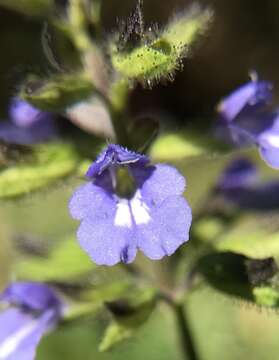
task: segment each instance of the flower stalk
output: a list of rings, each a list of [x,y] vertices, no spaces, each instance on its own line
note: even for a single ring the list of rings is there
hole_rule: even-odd
[[[188,320],[184,309],[183,304],[179,303],[175,304],[177,303],[172,302],[172,306],[173,312],[175,316],[181,348],[181,349],[184,355],[184,358],[188,360],[198,360],[198,356],[195,347],[194,341],[191,332]]]

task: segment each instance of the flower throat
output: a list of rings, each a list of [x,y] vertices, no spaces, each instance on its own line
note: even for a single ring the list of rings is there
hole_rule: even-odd
[[[129,170],[127,166],[121,166],[116,169],[115,170],[115,191],[117,195],[121,198],[131,199],[134,195],[136,191],[136,185],[134,177],[132,175]]]

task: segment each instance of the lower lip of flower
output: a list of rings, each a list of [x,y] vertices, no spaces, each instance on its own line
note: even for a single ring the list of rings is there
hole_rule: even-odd
[[[132,199],[128,200],[128,199],[119,198],[118,200],[116,212],[114,220],[114,225],[117,226],[126,227],[131,229],[134,225],[138,225],[145,224],[149,223],[151,219],[150,214],[150,209],[142,199],[139,189],[135,194]]]
[[[26,324],[27,325],[11,335],[10,337],[6,338],[2,344],[0,344],[0,359],[5,359],[11,354],[12,354],[22,340],[33,332],[37,325],[37,321],[33,320]]]

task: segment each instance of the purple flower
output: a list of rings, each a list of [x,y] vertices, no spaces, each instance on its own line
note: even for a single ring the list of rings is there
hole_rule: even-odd
[[[265,81],[260,81],[256,78],[241,86],[236,90],[222,100],[218,107],[218,111],[224,120],[228,122],[234,121],[237,117],[244,113],[256,110],[259,106],[263,106],[267,104],[271,101],[272,97],[272,83]]]
[[[77,233],[80,245],[96,263],[111,266],[120,262],[129,263],[134,260],[138,249],[151,259],[157,260],[167,255],[173,254],[179,246],[188,240],[192,217],[190,207],[182,195],[185,188],[185,178],[174,168],[164,164],[151,165],[147,157],[130,151],[118,145],[109,145],[89,168],[87,174],[90,179],[88,183],[79,187],[70,200],[69,207],[72,217],[82,221]],[[130,187],[121,190],[125,184],[132,184],[132,193]],[[125,176],[121,181],[121,171],[126,171]]]
[[[34,144],[44,142],[54,137],[57,133],[57,129],[54,122],[53,115],[49,113],[43,112],[35,108],[28,103],[15,97],[11,102],[9,112],[10,118],[10,122],[0,122],[0,139],[10,143],[20,144],[23,145]]]
[[[273,121],[272,125],[261,133],[259,135],[257,140],[260,153],[261,157],[265,160],[267,164],[274,168],[279,169],[279,114],[276,114]]]
[[[0,296],[0,303],[7,306],[0,314],[0,360],[31,360],[35,359],[36,352],[36,348],[43,335],[55,327],[61,316],[62,310],[62,303],[54,291],[46,285],[40,283],[26,282],[16,282],[7,287]]]
[[[228,96],[219,104],[218,109],[219,114],[222,121],[221,123],[222,130],[218,129],[219,133],[226,137],[226,133],[222,129],[227,128],[234,143],[241,145],[252,144],[257,146],[262,157],[267,164],[274,168],[279,169],[279,115],[277,111],[273,111],[268,108],[272,95],[272,85],[268,82],[255,79],[242,86]]]
[[[279,208],[279,180],[272,180],[263,182],[261,181],[256,167],[248,160],[244,158],[239,158],[232,161],[220,177],[217,187],[217,191],[229,202],[243,209],[260,210],[273,210]]]
[[[248,159],[244,158],[239,158],[232,161],[227,167],[221,175],[218,184],[218,188],[223,191],[249,186],[255,183],[258,174],[256,168]]]

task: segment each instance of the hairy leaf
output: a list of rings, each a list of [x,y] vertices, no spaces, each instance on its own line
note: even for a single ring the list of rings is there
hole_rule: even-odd
[[[159,136],[152,146],[150,152],[151,156],[155,159],[169,161],[174,161],[178,160],[182,158],[193,157],[204,155],[212,156],[212,155],[216,156],[220,155],[225,152],[228,152],[228,149],[220,144],[210,137],[210,134],[203,135],[197,131],[189,130],[184,129],[178,133],[166,133]]]
[[[118,46],[114,43],[111,47],[111,59],[113,67],[123,76],[126,78],[144,81],[150,85],[153,80],[158,80],[169,77],[180,65],[180,62],[183,56],[187,55],[186,49],[194,43],[198,36],[205,31],[212,16],[211,11],[201,11],[196,9],[174,19],[160,35],[154,41],[147,41],[148,34],[144,37],[142,43],[137,47],[128,52],[120,51]]]
[[[241,255],[225,252],[227,253],[213,253],[202,257],[198,263],[197,270],[202,274],[204,278],[213,288],[226,294],[232,296],[254,303],[256,305],[270,307],[278,307],[279,303],[279,291],[276,289],[278,280],[277,277],[278,270],[273,258],[262,260],[253,260]]]
[[[15,264],[18,277],[26,279],[31,279],[37,281],[70,281],[82,275],[85,275],[94,269],[95,265],[77,243],[74,235],[61,241],[58,246],[56,246],[46,258],[40,257],[26,257],[19,261]]]
[[[34,155],[34,161],[31,163],[14,166],[5,169],[0,172],[0,199],[18,197],[26,194],[32,191],[37,190],[50,184],[59,179],[71,174],[78,167],[78,161],[76,153],[71,145],[66,143],[53,143],[51,144],[41,145],[35,148]]]
[[[220,238],[216,246],[217,249],[221,251],[228,251],[241,254],[251,258],[262,259],[269,257],[279,257],[279,215],[276,213],[265,215],[261,213],[257,215],[243,215],[232,228],[226,231]]]
[[[74,104],[91,96],[94,89],[91,81],[84,73],[79,73],[75,74],[59,75],[49,80],[43,80],[32,76],[26,81],[25,85],[20,94],[22,98],[40,109],[47,111],[62,111],[66,108]]]

